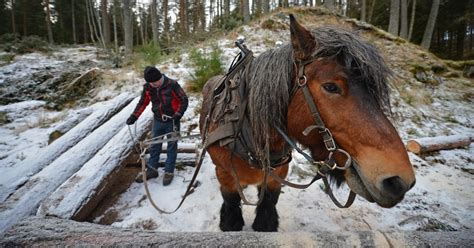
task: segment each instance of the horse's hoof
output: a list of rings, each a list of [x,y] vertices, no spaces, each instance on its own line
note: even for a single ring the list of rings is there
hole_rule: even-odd
[[[253,230],[259,232],[277,232],[278,230],[278,220],[269,221],[267,220],[261,221],[257,221],[257,219],[256,219],[253,224],[252,227]]]

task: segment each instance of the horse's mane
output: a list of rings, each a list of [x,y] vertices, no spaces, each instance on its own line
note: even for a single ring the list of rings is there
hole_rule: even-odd
[[[290,101],[291,80],[294,67],[293,48],[288,44],[276,49],[267,51],[255,58],[247,70],[247,82],[250,89],[249,96],[249,117],[254,134],[254,140],[257,154],[263,163],[268,162],[268,157],[270,146],[270,131],[272,127],[280,127],[282,131],[286,129],[287,112]],[[378,53],[377,49],[353,33],[340,29],[327,27],[311,30],[316,40],[317,48],[313,53],[313,57],[337,57],[342,64],[351,75],[356,78],[355,83],[363,83],[383,111],[390,112],[389,90],[387,83],[387,76],[391,73],[383,59]]]

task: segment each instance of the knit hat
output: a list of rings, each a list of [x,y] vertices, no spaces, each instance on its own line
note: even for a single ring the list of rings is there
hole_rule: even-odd
[[[161,73],[156,67],[152,66],[147,66],[144,71],[144,77],[147,83],[148,82],[155,82],[161,79],[162,75]]]

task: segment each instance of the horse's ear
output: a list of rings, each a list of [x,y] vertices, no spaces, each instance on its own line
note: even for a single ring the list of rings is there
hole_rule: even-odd
[[[290,14],[290,23],[291,43],[294,50],[294,55],[296,60],[303,60],[308,59],[311,55],[316,46],[315,39],[311,32],[309,31],[298,23],[293,15],[294,14]]]

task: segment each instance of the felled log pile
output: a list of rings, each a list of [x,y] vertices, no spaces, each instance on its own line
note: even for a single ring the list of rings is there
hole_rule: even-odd
[[[107,163],[107,156],[116,153],[120,156],[125,156],[123,150],[110,148],[106,154],[100,153],[107,144],[113,144],[109,141],[114,138],[118,133],[122,135],[113,141],[120,141],[120,137],[124,137],[124,129],[126,120],[132,112],[138,102],[137,98],[131,102],[117,114],[91,132],[87,136],[77,140],[73,140],[72,145],[68,145],[68,149],[57,152],[60,148],[50,150],[46,149],[44,157],[41,161],[46,165],[43,169],[32,177],[28,178],[26,182],[0,205],[0,234],[4,231],[26,216],[36,212],[39,205],[64,182],[83,167],[89,161],[94,161],[94,157],[99,157],[95,159],[95,165],[102,166]],[[59,139],[50,145],[60,144]],[[60,138],[65,140],[69,132]],[[123,98],[118,102],[127,102]],[[110,107],[105,104],[103,109]],[[132,142],[127,146],[132,147]]]

